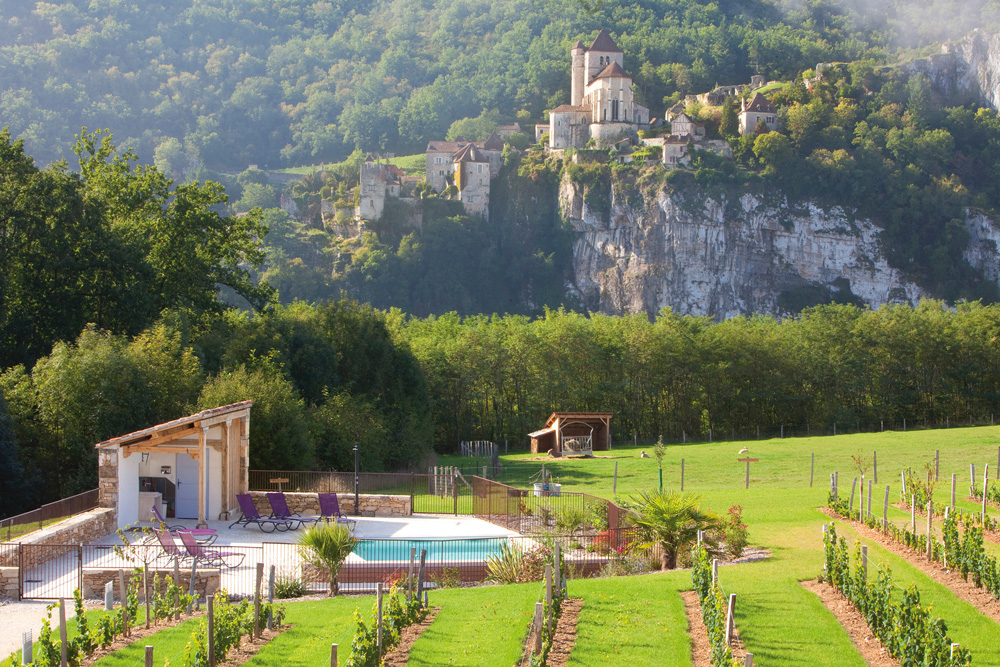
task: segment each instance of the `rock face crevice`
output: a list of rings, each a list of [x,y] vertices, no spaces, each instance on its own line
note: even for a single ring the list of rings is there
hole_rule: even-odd
[[[950,104],[976,103],[997,110],[1000,106],[1000,35],[994,35],[976,30],[960,40],[942,45],[942,53],[910,62],[904,68],[911,74],[919,72],[927,75],[934,89]]]
[[[878,226],[839,207],[825,209],[816,203],[793,204],[781,197],[746,193],[733,200],[704,198],[663,188],[646,198],[610,194],[610,212],[596,211],[585,203],[584,188],[563,177],[559,194],[562,213],[576,234],[573,249],[573,278],[570,288],[589,310],[610,314],[645,313],[652,317],[665,307],[681,314],[706,315],[721,318],[757,313],[781,314],[785,309],[779,304],[782,295],[803,287],[819,288],[835,295],[847,290],[873,308],[889,303],[916,303],[926,292],[886,262],[879,244]]]

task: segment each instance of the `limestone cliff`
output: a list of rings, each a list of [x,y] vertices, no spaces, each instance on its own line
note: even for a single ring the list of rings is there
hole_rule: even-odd
[[[1000,108],[1000,36],[986,33],[976,30],[961,40],[944,44],[941,54],[908,63],[905,67],[910,73],[922,72],[928,75],[934,88],[951,104],[960,104],[972,102],[995,109]]]
[[[887,303],[915,303],[925,292],[887,264],[879,247],[879,229],[869,220],[856,218],[842,208],[825,209],[815,204],[793,205],[783,198],[746,194],[733,199],[707,199],[661,187],[653,197],[621,192],[618,186],[612,187],[610,211],[594,211],[585,201],[583,188],[564,177],[560,187],[560,207],[576,234],[574,245],[574,276],[570,290],[576,293],[588,309],[613,314],[644,312],[653,316],[664,306],[682,314],[709,315],[720,318],[753,313],[781,313],[796,290],[856,297],[875,308]]]

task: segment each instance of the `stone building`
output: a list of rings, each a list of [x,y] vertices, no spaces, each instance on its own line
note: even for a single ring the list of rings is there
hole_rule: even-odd
[[[503,141],[495,131],[484,142],[469,142],[459,137],[455,142],[441,141],[429,141],[426,151],[425,179],[432,189],[439,194],[445,191],[449,186],[454,185],[458,191],[458,198],[463,204],[467,212],[488,215],[489,199],[491,180],[498,176],[502,163]]]
[[[691,141],[697,142],[702,140],[706,137],[705,126],[695,122],[690,116],[682,112],[671,121],[671,136],[682,137],[689,136]]]
[[[762,94],[756,93],[748,104],[744,99],[739,116],[739,131],[741,135],[756,131],[759,124],[769,131],[776,131],[778,127],[777,110]]]
[[[649,128],[649,110],[636,102],[632,88],[633,79],[623,70],[623,52],[603,28],[588,49],[579,40],[571,49],[571,102],[549,111],[549,123],[550,149],[584,148],[592,138],[599,148],[612,144],[624,137],[636,138],[638,130]]]
[[[385,161],[380,161],[369,154],[361,165],[360,174],[360,198],[355,213],[358,218],[364,220],[377,220],[382,217],[386,196],[401,197],[403,184],[406,177],[404,170]]]

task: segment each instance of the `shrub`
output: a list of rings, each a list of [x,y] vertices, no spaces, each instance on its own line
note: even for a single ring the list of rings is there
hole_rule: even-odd
[[[556,519],[556,529],[572,535],[577,530],[580,525],[585,523],[587,519],[585,511],[580,508],[564,508],[558,515]]]
[[[742,522],[742,505],[734,505],[728,509],[728,516],[722,527],[723,537],[726,553],[732,558],[739,558],[748,544],[748,526]]]
[[[284,599],[302,597],[308,593],[308,588],[301,578],[296,577],[289,575],[282,575],[276,578],[275,585],[275,597],[279,599]]]

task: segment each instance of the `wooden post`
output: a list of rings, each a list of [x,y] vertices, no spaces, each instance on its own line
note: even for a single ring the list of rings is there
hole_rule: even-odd
[[[751,653],[745,653],[744,667],[753,667],[753,661],[754,655]]]
[[[942,548],[943,562],[943,567],[948,570],[947,550]],[[947,522],[949,518],[950,508],[946,506],[945,508],[944,517],[945,522]]]
[[[681,460],[681,477],[680,490],[683,491],[684,489],[684,480],[685,466],[685,462],[683,458]]]
[[[926,508],[927,514],[927,557],[928,561],[933,561],[932,538],[932,528],[933,506],[933,501],[929,501]]]
[[[815,459],[815,455],[813,452],[811,455],[810,484],[810,488],[814,487],[813,486],[814,477]]]
[[[834,471],[834,500],[837,500],[839,497],[839,471]]]
[[[417,597],[418,601],[422,600],[424,596],[424,588],[425,566],[427,551],[426,549],[421,549],[419,562],[418,579],[418,584]]]
[[[267,622],[267,630],[273,630],[273,605],[275,586],[275,581],[276,569],[274,565],[271,565],[269,569],[268,599],[269,607]]]
[[[889,501],[890,485],[886,485],[884,501],[883,512],[883,531],[888,533],[888,528],[887,513]]]
[[[452,485],[452,490],[454,509],[454,515],[457,516],[458,514],[458,483],[457,474],[453,467],[450,481]]]
[[[562,585],[561,586],[562,579],[560,559],[560,543],[556,542],[554,548],[553,560],[554,566],[554,579],[555,585],[561,597]]]
[[[196,577],[197,559],[193,559],[192,562],[191,571],[189,581],[189,594],[193,599],[195,595],[195,585]],[[187,615],[190,616],[193,611],[193,604],[199,602],[195,598],[193,602],[189,602],[187,606]],[[207,591],[207,584],[206,589]]]
[[[986,464],[984,470],[984,476],[982,498],[982,523],[984,527],[986,524],[986,513],[987,495],[987,491],[989,468],[989,464]]]
[[[67,635],[66,618],[66,614],[65,610],[66,602],[65,598],[60,598],[59,603],[59,612],[60,634],[61,643],[60,650],[60,663],[61,667],[68,667],[67,652],[68,640]]]
[[[853,505],[857,488],[858,478],[854,477],[852,484],[852,488],[849,505],[849,510],[848,515],[850,518],[853,514]]]
[[[408,603],[412,603],[414,584],[413,578],[414,574],[414,563],[416,555],[416,547],[411,547],[410,552],[410,557],[408,579],[408,588],[407,599]]]
[[[868,550],[867,545],[861,545],[861,559],[864,577],[866,580],[868,577]]]
[[[337,650],[338,645],[335,643],[331,643],[331,656],[330,663],[331,667],[338,667]]]
[[[261,561],[256,564],[256,571],[254,595],[254,629],[253,636],[258,639],[261,637],[260,624],[261,591],[262,587],[263,573],[264,564]]]
[[[154,653],[154,647],[151,645],[146,645],[145,648],[145,656],[144,654],[145,662],[144,660],[145,667],[153,667]],[[210,663],[214,667],[214,660]]]
[[[911,529],[915,535],[916,534],[915,519],[915,495],[911,495],[911,501],[910,499],[911,509]]]
[[[867,509],[865,517],[866,519],[871,517],[871,513],[873,482],[872,480],[869,480],[868,485],[868,494]]]
[[[173,568],[173,582],[175,587],[174,594],[175,616],[175,620],[180,621],[180,601],[179,597],[180,583],[180,576],[179,563],[178,559],[174,559]]]
[[[119,595],[121,603],[124,606],[126,602],[127,598],[126,582],[125,578],[124,569],[120,568],[119,571]]]
[[[715,586],[717,585],[718,577],[718,559],[712,559],[712,585]]]
[[[377,648],[378,662],[381,663],[383,652],[383,583],[379,582],[376,587],[377,603]]]
[[[143,564],[143,592],[145,611],[145,628],[149,630],[150,624],[150,609],[148,573],[148,564]]]
[[[727,646],[731,645],[732,637],[735,627],[735,617],[734,619],[736,600],[736,594],[734,593],[729,595],[727,614],[725,641]]]
[[[544,606],[542,602],[537,602],[535,606],[534,625],[535,632],[534,637],[533,654],[539,654],[542,650],[543,639],[542,634],[543,616],[544,612],[543,608]]]
[[[861,481],[859,488],[859,514],[858,521],[863,522],[864,493],[864,475],[862,474],[860,479]]]
[[[214,629],[214,595],[206,595],[207,615],[207,647],[208,653],[209,667],[215,667],[216,663]]]
[[[952,475],[951,494],[951,509],[954,510],[956,502],[956,492],[957,476],[954,472]]]
[[[552,581],[552,569],[551,564],[546,563],[545,570],[545,600],[548,611],[546,618],[547,633],[551,636],[553,623],[552,590],[553,586]]]

